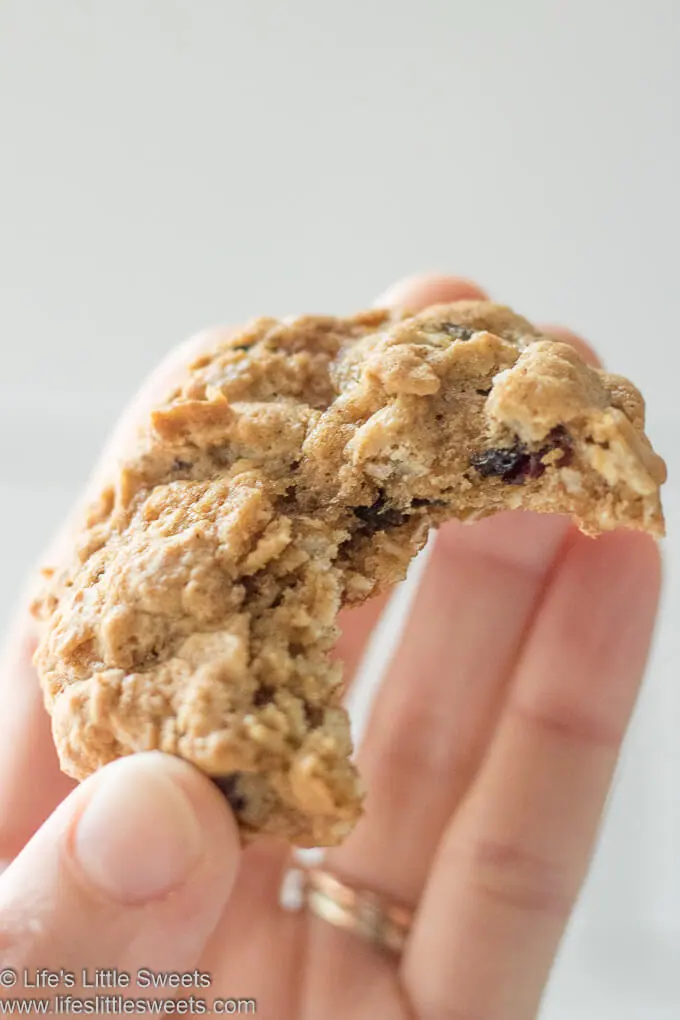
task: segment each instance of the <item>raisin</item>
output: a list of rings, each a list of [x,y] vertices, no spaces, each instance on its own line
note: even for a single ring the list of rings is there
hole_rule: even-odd
[[[483,478],[495,476],[510,484],[522,484],[528,474],[531,461],[531,456],[523,444],[517,443],[514,447],[489,449],[473,455],[470,459],[470,463]]]
[[[234,772],[223,776],[215,776],[211,777],[214,783],[226,798],[234,812],[238,813],[244,810],[247,805],[247,800],[245,796],[238,791],[239,772]]]
[[[541,477],[547,469],[541,458],[553,450],[558,449],[563,453],[558,466],[567,466],[571,461],[573,454],[572,438],[564,426],[557,426],[549,433],[543,446],[536,452],[530,452],[524,444],[518,442],[512,447],[490,449],[471,456],[470,462],[482,477],[498,476],[507,484],[521,484],[528,479],[535,479]]]
[[[353,509],[354,514],[363,524],[363,530],[370,535],[394,527],[398,527],[404,524],[407,519],[406,515],[398,509],[387,507],[385,497],[381,494],[371,506],[358,506]]]

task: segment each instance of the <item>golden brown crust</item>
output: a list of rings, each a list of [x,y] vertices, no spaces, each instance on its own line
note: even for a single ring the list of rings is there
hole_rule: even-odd
[[[335,844],[347,834],[361,811],[361,788],[352,763],[348,721],[339,699],[340,667],[330,658],[340,606],[360,602],[401,577],[432,526],[452,516],[466,521],[512,507],[570,514],[591,535],[620,525],[663,534],[659,489],[666,470],[643,433],[644,405],[632,383],[586,366],[569,346],[543,337],[527,322],[505,308],[482,302],[458,302],[409,317],[376,310],[348,319],[309,317],[285,323],[263,318],[195,362],[182,388],[153,413],[142,441],[85,522],[71,560],[56,570],[37,608],[45,624],[37,660],[63,768],[79,779],[118,756],[155,747],[180,755],[219,780],[246,833],[274,833],[300,845]]]

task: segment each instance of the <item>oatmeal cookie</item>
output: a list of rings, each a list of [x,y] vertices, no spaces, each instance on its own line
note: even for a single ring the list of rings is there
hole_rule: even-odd
[[[183,757],[214,778],[228,799],[246,836],[269,833],[301,846],[336,844],[346,836],[362,811],[362,790],[351,755],[348,718],[341,704],[341,667],[332,655],[339,609],[360,603],[401,578],[432,527],[452,517],[467,521],[512,508],[569,514],[588,535],[621,526],[663,534],[659,489],[666,470],[643,432],[644,408],[640,393],[623,378],[588,367],[570,346],[547,338],[510,310],[490,303],[464,301],[412,315],[376,310],[350,318],[260,319],[194,362],[183,384],[152,414],[138,446],[88,513],[68,561],[46,572],[46,587],[35,608],[43,627],[36,659],[62,767],[79,780],[121,755],[155,748]]]

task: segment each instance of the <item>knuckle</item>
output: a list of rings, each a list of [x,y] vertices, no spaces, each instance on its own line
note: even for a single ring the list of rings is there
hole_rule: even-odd
[[[464,741],[454,739],[448,726],[442,721],[441,710],[426,699],[415,699],[406,701],[385,715],[378,731],[371,736],[377,781],[402,792],[405,788],[413,785],[422,790],[429,780],[444,780],[452,786],[465,786],[469,778],[470,766],[470,752]]]
[[[563,871],[553,863],[532,853],[516,843],[483,838],[479,838],[458,849],[458,853],[465,858],[465,871],[468,889],[478,898],[506,909],[524,912],[533,912],[553,916],[562,920],[568,918],[573,902],[573,895],[567,884]]]
[[[542,704],[529,705],[515,700],[512,706],[512,712],[524,723],[536,730],[541,731],[556,738],[562,738],[594,749],[617,750],[623,735],[619,728],[602,718],[598,718],[592,710],[581,706],[547,702]]]

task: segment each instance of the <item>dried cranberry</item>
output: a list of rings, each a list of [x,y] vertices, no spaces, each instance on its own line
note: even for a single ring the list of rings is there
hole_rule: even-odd
[[[561,450],[562,455],[558,466],[567,466],[571,461],[573,454],[573,445],[571,436],[565,427],[560,425],[556,427],[549,433],[543,446],[536,452],[530,452],[524,444],[518,441],[513,447],[489,449],[473,455],[470,459],[471,464],[482,477],[498,476],[507,484],[521,484],[528,479],[536,479],[542,476],[547,468],[542,458],[555,449]]]

